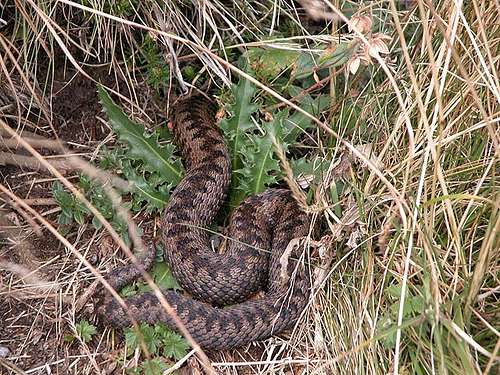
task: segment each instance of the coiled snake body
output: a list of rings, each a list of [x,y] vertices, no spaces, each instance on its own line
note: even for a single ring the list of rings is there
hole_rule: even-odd
[[[175,104],[172,116],[174,140],[181,152],[186,170],[185,176],[173,192],[161,223],[162,239],[167,261],[180,285],[195,298],[172,291],[163,292],[165,297],[198,344],[203,348],[216,350],[237,347],[269,336],[291,327],[295,323],[305,306],[310,285],[303,262],[295,261],[301,256],[300,248],[286,252],[290,240],[307,235],[310,222],[287,190],[276,189],[267,191],[244,201],[233,214],[229,229],[228,251],[224,254],[214,253],[210,247],[207,226],[211,225],[225,198],[231,175],[230,160],[223,138],[215,123],[212,103],[199,95],[180,100]],[[164,310],[152,292],[127,298],[128,312],[139,322],[155,323],[162,322],[176,330],[175,322]],[[131,326],[129,314],[107,294],[104,303],[98,310],[103,320],[116,327]],[[140,271],[131,264],[115,270],[108,275],[108,282],[117,290],[140,276]],[[253,293],[264,288],[266,292],[263,298],[246,300]],[[152,265],[152,257],[143,260],[144,269]],[[259,249],[271,249],[271,255]]]

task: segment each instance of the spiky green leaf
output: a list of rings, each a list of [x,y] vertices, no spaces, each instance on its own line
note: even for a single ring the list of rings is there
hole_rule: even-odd
[[[319,56],[319,64],[323,67],[338,67],[345,64],[355,50],[356,45],[353,43],[341,43],[336,45],[332,48],[325,49],[323,53]]]
[[[181,289],[177,281],[174,277],[170,269],[167,264],[163,261],[154,264],[152,268],[149,272],[152,276],[154,281],[158,287],[163,290],[177,290]],[[147,292],[152,290],[148,284],[144,283],[137,283],[137,289],[140,293]]]
[[[296,160],[292,159],[290,162],[294,176],[299,179],[306,179],[311,182],[318,183],[324,178],[328,170],[331,161],[327,159],[320,158],[310,159],[304,157]]]
[[[168,190],[158,190],[162,186],[155,185],[151,179],[148,182],[143,176],[138,174],[133,167],[129,169],[124,170],[125,176],[129,182],[133,182],[135,188],[134,193],[136,194],[140,201],[146,201],[148,204],[146,208],[146,212],[150,212],[154,210],[154,209],[161,210],[165,207],[166,201],[167,203],[169,197]]]
[[[241,77],[237,85],[232,86],[232,90],[235,102],[229,107],[230,117],[222,120],[220,126],[229,142],[229,149],[232,160],[232,166],[233,170],[237,170],[242,167],[241,152],[248,140],[246,132],[255,128],[254,124],[251,117],[254,112],[259,108],[253,101],[256,90],[255,86],[245,78]]]
[[[177,281],[173,275],[171,270],[165,262],[159,262],[154,265],[151,271],[153,277],[155,282],[160,289],[165,290],[169,289],[178,290],[181,288]]]
[[[281,134],[285,112],[280,112],[274,117],[273,121],[264,124],[265,134],[261,137],[255,136],[251,138],[252,144],[247,147],[243,159],[244,167],[237,171],[243,178],[239,188],[244,191],[246,195],[254,195],[263,191],[269,186],[276,183],[276,178],[280,170],[280,166],[278,161],[274,156],[274,147],[273,138],[279,145],[281,138]]]
[[[179,182],[182,174],[180,164],[172,159],[173,147],[159,147],[157,136],[146,135],[143,126],[130,120],[120,107],[115,104],[107,92],[99,85],[98,90],[101,102],[105,111],[108,115],[110,124],[120,140],[127,143],[128,147],[128,156],[136,160],[140,160],[153,170],[159,173],[174,185]]]

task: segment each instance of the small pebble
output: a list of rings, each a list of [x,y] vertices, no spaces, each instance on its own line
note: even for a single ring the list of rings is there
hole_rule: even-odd
[[[10,352],[9,348],[8,348],[4,346],[0,346],[0,358],[6,358],[10,353]]]

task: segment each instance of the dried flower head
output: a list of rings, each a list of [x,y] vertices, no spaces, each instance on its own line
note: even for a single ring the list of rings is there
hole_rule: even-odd
[[[368,52],[370,56],[375,57],[379,56],[381,54],[389,54],[389,50],[386,41],[390,41],[391,39],[390,37],[386,35],[381,33],[377,33],[372,36],[373,37],[368,40],[370,47],[368,48]]]
[[[364,15],[362,16],[353,16],[350,20],[348,27],[349,32],[351,32],[355,29],[357,29],[360,33],[365,34],[369,33],[371,30],[372,25],[372,21],[371,17]]]

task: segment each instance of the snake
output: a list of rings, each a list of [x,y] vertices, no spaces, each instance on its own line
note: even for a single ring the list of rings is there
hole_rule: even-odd
[[[244,200],[231,215],[227,231],[228,243],[224,252],[214,252],[211,245],[211,227],[225,201],[231,181],[231,159],[223,136],[216,122],[214,101],[200,94],[178,98],[172,107],[170,124],[174,142],[179,150],[185,169],[185,175],[172,193],[160,223],[161,241],[167,262],[175,278],[185,292],[162,290],[163,296],[199,346],[209,350],[221,350],[235,348],[264,339],[293,327],[306,307],[311,287],[310,278],[304,257],[304,246],[290,246],[291,240],[308,236],[311,222],[309,217],[299,206],[289,189],[270,189]],[[103,321],[114,328],[130,327],[133,321],[151,324],[162,323],[178,331],[174,320],[161,305],[153,292],[146,292],[124,299],[128,308],[124,308],[107,292],[97,311]],[[112,270],[105,278],[116,291],[137,279],[154,263],[155,251],[151,250],[139,259],[139,266],[128,264]]]

